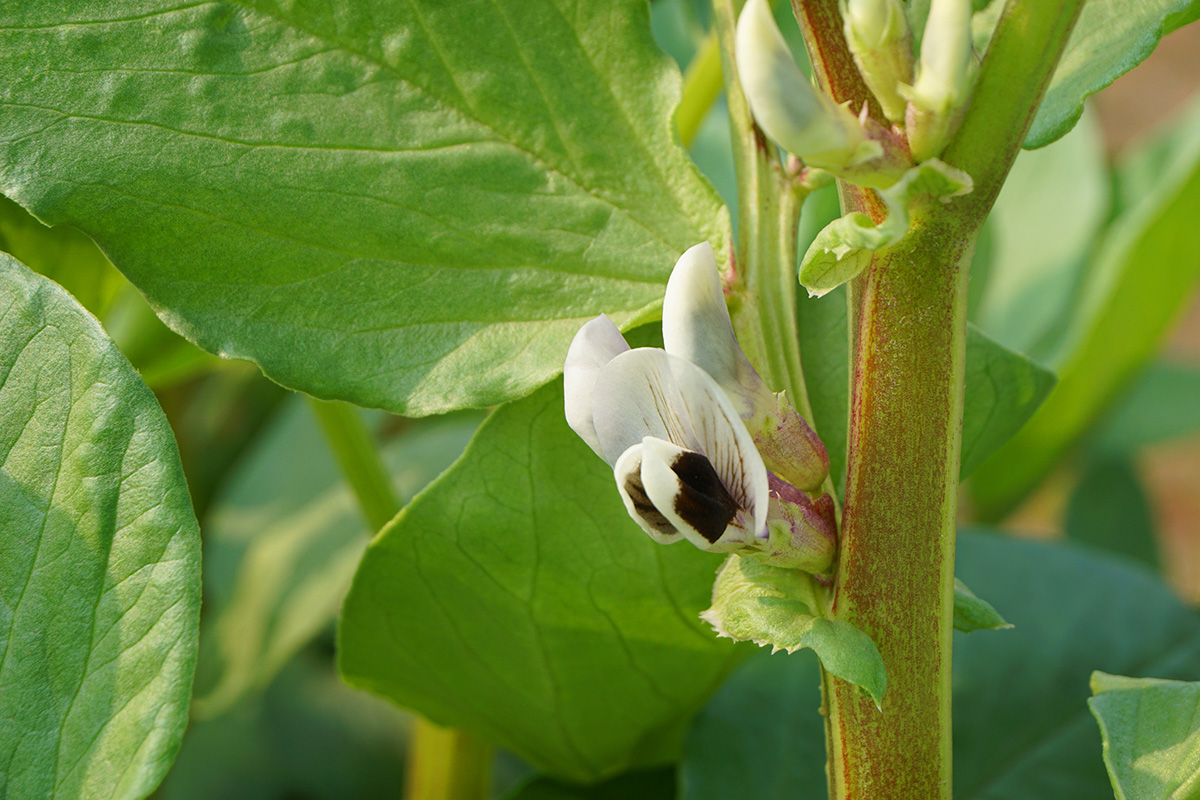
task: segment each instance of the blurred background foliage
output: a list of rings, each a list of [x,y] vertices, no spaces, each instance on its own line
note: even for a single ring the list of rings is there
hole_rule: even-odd
[[[1200,271],[1200,108],[1191,97],[1200,82],[1200,30],[1193,25],[1167,37],[1151,59],[1098,95],[1076,130],[1056,144],[1022,154],[981,238],[972,273],[970,319],[988,335],[1059,373],[1060,385],[1022,433],[988,459],[964,489],[963,522],[999,522],[1021,537],[1069,538],[1161,572],[1175,591],[1193,605],[1200,601],[1200,305],[1190,291]],[[333,627],[341,601],[370,532],[324,441],[309,402],[265,379],[250,365],[209,356],[173,333],[87,237],[71,228],[47,228],[0,196],[0,248],[61,284],[95,314],[157,395],[175,430],[203,534],[205,601],[192,723],[177,762],[156,796],[171,800],[213,797],[306,800],[399,796],[410,718],[379,698],[342,686],[334,670]],[[794,660],[751,658],[710,703],[695,724],[678,778],[671,769],[634,773],[587,790],[536,777],[512,755],[497,754],[495,795],[524,798],[723,797],[721,780],[756,781],[754,797],[775,797],[790,778],[749,768],[773,747],[790,747],[797,765],[822,761],[819,717],[771,719],[771,709],[792,708],[762,687],[817,705],[815,664],[805,652]],[[405,503],[458,457],[483,417],[480,411],[412,421],[380,412],[360,412],[364,424],[378,441],[399,499]],[[691,0],[655,0],[652,9],[656,38],[685,71],[702,46],[708,22],[705,4]],[[725,104],[719,97],[699,127],[689,150],[734,212],[735,185]],[[838,209],[829,189],[810,199],[801,225],[810,238]],[[986,589],[986,573],[968,582],[1015,621],[1025,612],[1021,597],[1004,598],[1005,586]],[[845,361],[805,352],[805,367],[844,381]],[[832,317],[801,300],[802,329],[845,323],[835,310]],[[1151,269],[1169,288],[1157,294],[1138,293],[1139,274]],[[1028,612],[1030,648],[1054,641]],[[964,659],[987,660],[985,643],[966,646]],[[744,746],[712,749],[732,732]],[[955,687],[961,703],[976,702],[969,687]]]

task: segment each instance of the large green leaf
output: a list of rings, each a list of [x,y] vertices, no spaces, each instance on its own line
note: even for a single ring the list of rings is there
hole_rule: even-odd
[[[1200,3],[1195,0],[1086,0],[1042,103],[1025,140],[1024,147],[1035,148],[1047,145],[1065,134],[1082,115],[1084,99],[1106,86],[1148,57],[1163,36],[1200,17]]]
[[[125,281],[89,238],[79,231],[71,228],[47,228],[7,197],[0,196],[0,249],[8,253],[31,269],[57,282],[90,312],[103,319],[116,300]]]
[[[1063,334],[1095,240],[1108,217],[1110,202],[1110,179],[1103,139],[1096,116],[1088,113],[1066,137],[1043,150],[1020,152],[989,216],[992,256],[975,319],[979,327],[1005,346],[1051,364],[1055,346]],[[972,267],[972,284],[977,279]]]
[[[965,392],[960,475],[969,476],[984,459],[1007,441],[1032,416],[1055,386],[1055,375],[1022,354],[1005,348],[968,323],[967,331]]]
[[[1101,243],[1083,290],[1071,332],[1066,339],[1058,386],[1024,428],[980,467],[973,486],[976,505],[983,518],[997,518],[1017,503],[1088,429],[1153,354],[1187,304],[1200,276],[1200,177],[1200,106],[1194,106],[1171,133],[1169,157],[1158,157],[1158,182],[1148,194],[1118,217]],[[1135,159],[1130,168],[1141,170],[1145,164]]]
[[[5,75],[0,121],[0,188],[46,221],[73,223],[94,237],[172,326],[211,352],[253,360],[278,382],[314,394],[418,415],[523,396],[558,373],[570,339],[583,321],[603,310],[623,324],[655,309],[674,261],[684,249],[706,238],[722,248],[729,224],[719,201],[678,144],[671,117],[679,95],[679,71],[651,40],[646,0],[544,0],[482,4],[433,0],[282,3],[258,0],[198,4],[176,0],[71,0],[61,3],[9,3],[0,8],[0,69]]]
[[[0,254],[0,519],[0,765],[0,796],[12,798],[141,798],[154,789],[172,762],[185,726],[196,653],[200,598],[200,539],[172,433],[153,395],[91,316],[58,286]]]
[[[1200,669],[1200,616],[1144,570],[1083,548],[960,533],[956,572],[1016,626],[1011,630],[954,635],[954,795],[957,800],[1094,800],[1111,795],[1100,754],[1100,738],[1088,713],[1089,677],[1093,669],[1170,678],[1194,677]],[[744,663],[699,716],[688,738],[681,773],[684,800],[717,800],[735,796],[816,800],[826,797],[819,682],[814,663],[797,655],[757,657]]]
[[[674,769],[659,768],[625,773],[602,783],[584,786],[562,782],[549,777],[536,777],[504,796],[504,800],[676,800],[676,778]]]
[[[656,545],[627,517],[609,470],[565,424],[560,381],[523,400],[501,407],[488,418],[459,462],[420,495],[368,548],[345,602],[340,627],[339,655],[342,674],[351,684],[382,694],[439,722],[472,730],[518,753],[538,767],[563,777],[592,780],[632,766],[661,763],[677,754],[685,720],[716,687],[740,651],[717,639],[697,615],[708,605],[720,557],[683,545]]]
[[[1142,447],[1193,434],[1200,430],[1200,368],[1163,362],[1151,365],[1107,417],[1089,444],[1094,450],[1107,455],[1132,453]]]
[[[344,482],[307,404],[297,397],[261,436],[253,451],[230,477],[227,488],[211,510],[205,529],[207,605],[194,713],[200,717],[225,712],[248,693],[264,687],[304,644],[332,624],[368,539],[369,532],[351,492]],[[407,501],[461,454],[479,420],[473,413],[457,419],[424,422],[389,441],[382,452],[401,502]]]
[[[1092,457],[1083,466],[1076,486],[1069,499],[1064,521],[1064,531],[1069,538],[1137,560],[1152,568],[1160,567],[1156,531],[1152,510],[1132,460],[1127,455]]]
[[[1130,678],[1097,672],[1092,675],[1093,698],[1088,703],[1101,728],[1105,760],[1118,800],[1194,800],[1200,796],[1200,683]]]
[[[409,725],[406,715],[378,699],[344,686],[333,669],[330,648],[306,650],[288,664],[262,694],[248,698],[228,713],[213,719],[192,721],[176,761],[156,797],[160,800],[373,800],[400,795]]]

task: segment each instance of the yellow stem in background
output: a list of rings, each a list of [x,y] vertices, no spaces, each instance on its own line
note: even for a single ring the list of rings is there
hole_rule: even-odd
[[[491,774],[492,747],[462,730],[440,727],[415,714],[410,740],[406,773],[405,800],[484,800],[489,794]],[[383,528],[400,510],[400,504],[374,438],[356,408],[346,403],[309,399],[327,442],[356,498],[364,519],[373,532]]]
[[[488,796],[491,773],[492,747],[462,730],[441,727],[423,718],[416,718],[413,730],[404,797],[408,800],[479,800]]]
[[[690,147],[705,117],[721,92],[722,86],[721,54],[715,30],[709,32],[699,50],[688,66],[684,76],[682,97],[676,116],[676,122],[683,146]]]

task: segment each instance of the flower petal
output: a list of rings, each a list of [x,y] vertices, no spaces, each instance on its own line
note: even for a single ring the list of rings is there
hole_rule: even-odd
[[[796,64],[776,23],[767,0],[748,0],[740,13],[735,33],[735,56],[739,79],[755,120],[768,136],[810,165],[834,169],[845,166],[854,156],[863,136],[856,117],[813,86]]]
[[[573,339],[564,364],[564,389],[565,415],[569,425],[597,454],[604,458],[595,429],[592,416],[593,392],[597,376],[602,367],[618,355],[629,350],[629,346],[617,328],[607,316],[602,314],[584,325]]]
[[[648,498],[664,517],[691,542],[701,549],[714,552],[726,552],[755,537],[738,523],[746,517],[723,485],[715,469],[705,456],[660,439],[646,437],[642,444],[641,478]]]
[[[767,402],[765,396],[771,392],[749,361],[735,338],[722,287],[715,256],[709,243],[705,242],[688,249],[676,263],[668,283],[663,308],[663,339],[666,352],[692,362],[709,374],[734,401],[743,419],[751,418],[758,403]]]
[[[706,457],[737,506],[746,512],[752,531],[764,532],[768,500],[767,471],[751,437],[727,395],[703,370],[690,362],[657,349],[639,348],[617,356],[599,371],[593,396],[593,420],[602,450],[611,463],[647,436],[661,439]]]
[[[653,539],[660,544],[671,544],[682,540],[683,536],[675,527],[657,508],[648,497],[641,475],[642,465],[642,444],[637,444],[626,450],[617,460],[614,471],[619,493],[631,518]]]

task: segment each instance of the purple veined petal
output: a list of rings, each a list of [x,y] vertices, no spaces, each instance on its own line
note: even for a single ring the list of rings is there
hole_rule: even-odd
[[[602,368],[596,380],[592,408],[595,429],[605,456],[613,463],[630,448],[643,442],[646,437],[662,440],[705,457],[745,518],[745,527],[759,533],[765,529],[768,500],[768,481],[766,468],[747,429],[727,395],[706,372],[690,362],[657,349],[639,348],[619,355]],[[647,472],[643,463],[643,481]]]
[[[746,357],[735,337],[725,300],[715,255],[709,243],[705,242],[688,249],[676,263],[667,285],[663,308],[663,339],[666,352],[690,361],[703,369],[729,394],[743,419],[752,417],[759,403],[774,401],[764,397],[770,393],[762,379]]]
[[[629,350],[629,346],[617,328],[607,316],[602,314],[585,324],[578,332],[571,343],[564,365],[564,392],[565,414],[568,424],[601,459],[605,457],[595,430],[592,413],[593,394],[596,378],[602,368],[618,355]]]
[[[641,475],[642,463],[642,445],[639,443],[628,448],[617,460],[614,470],[614,475],[620,495],[631,518],[658,544],[671,544],[683,540],[683,536],[675,527],[656,507],[649,498],[646,492]]]

